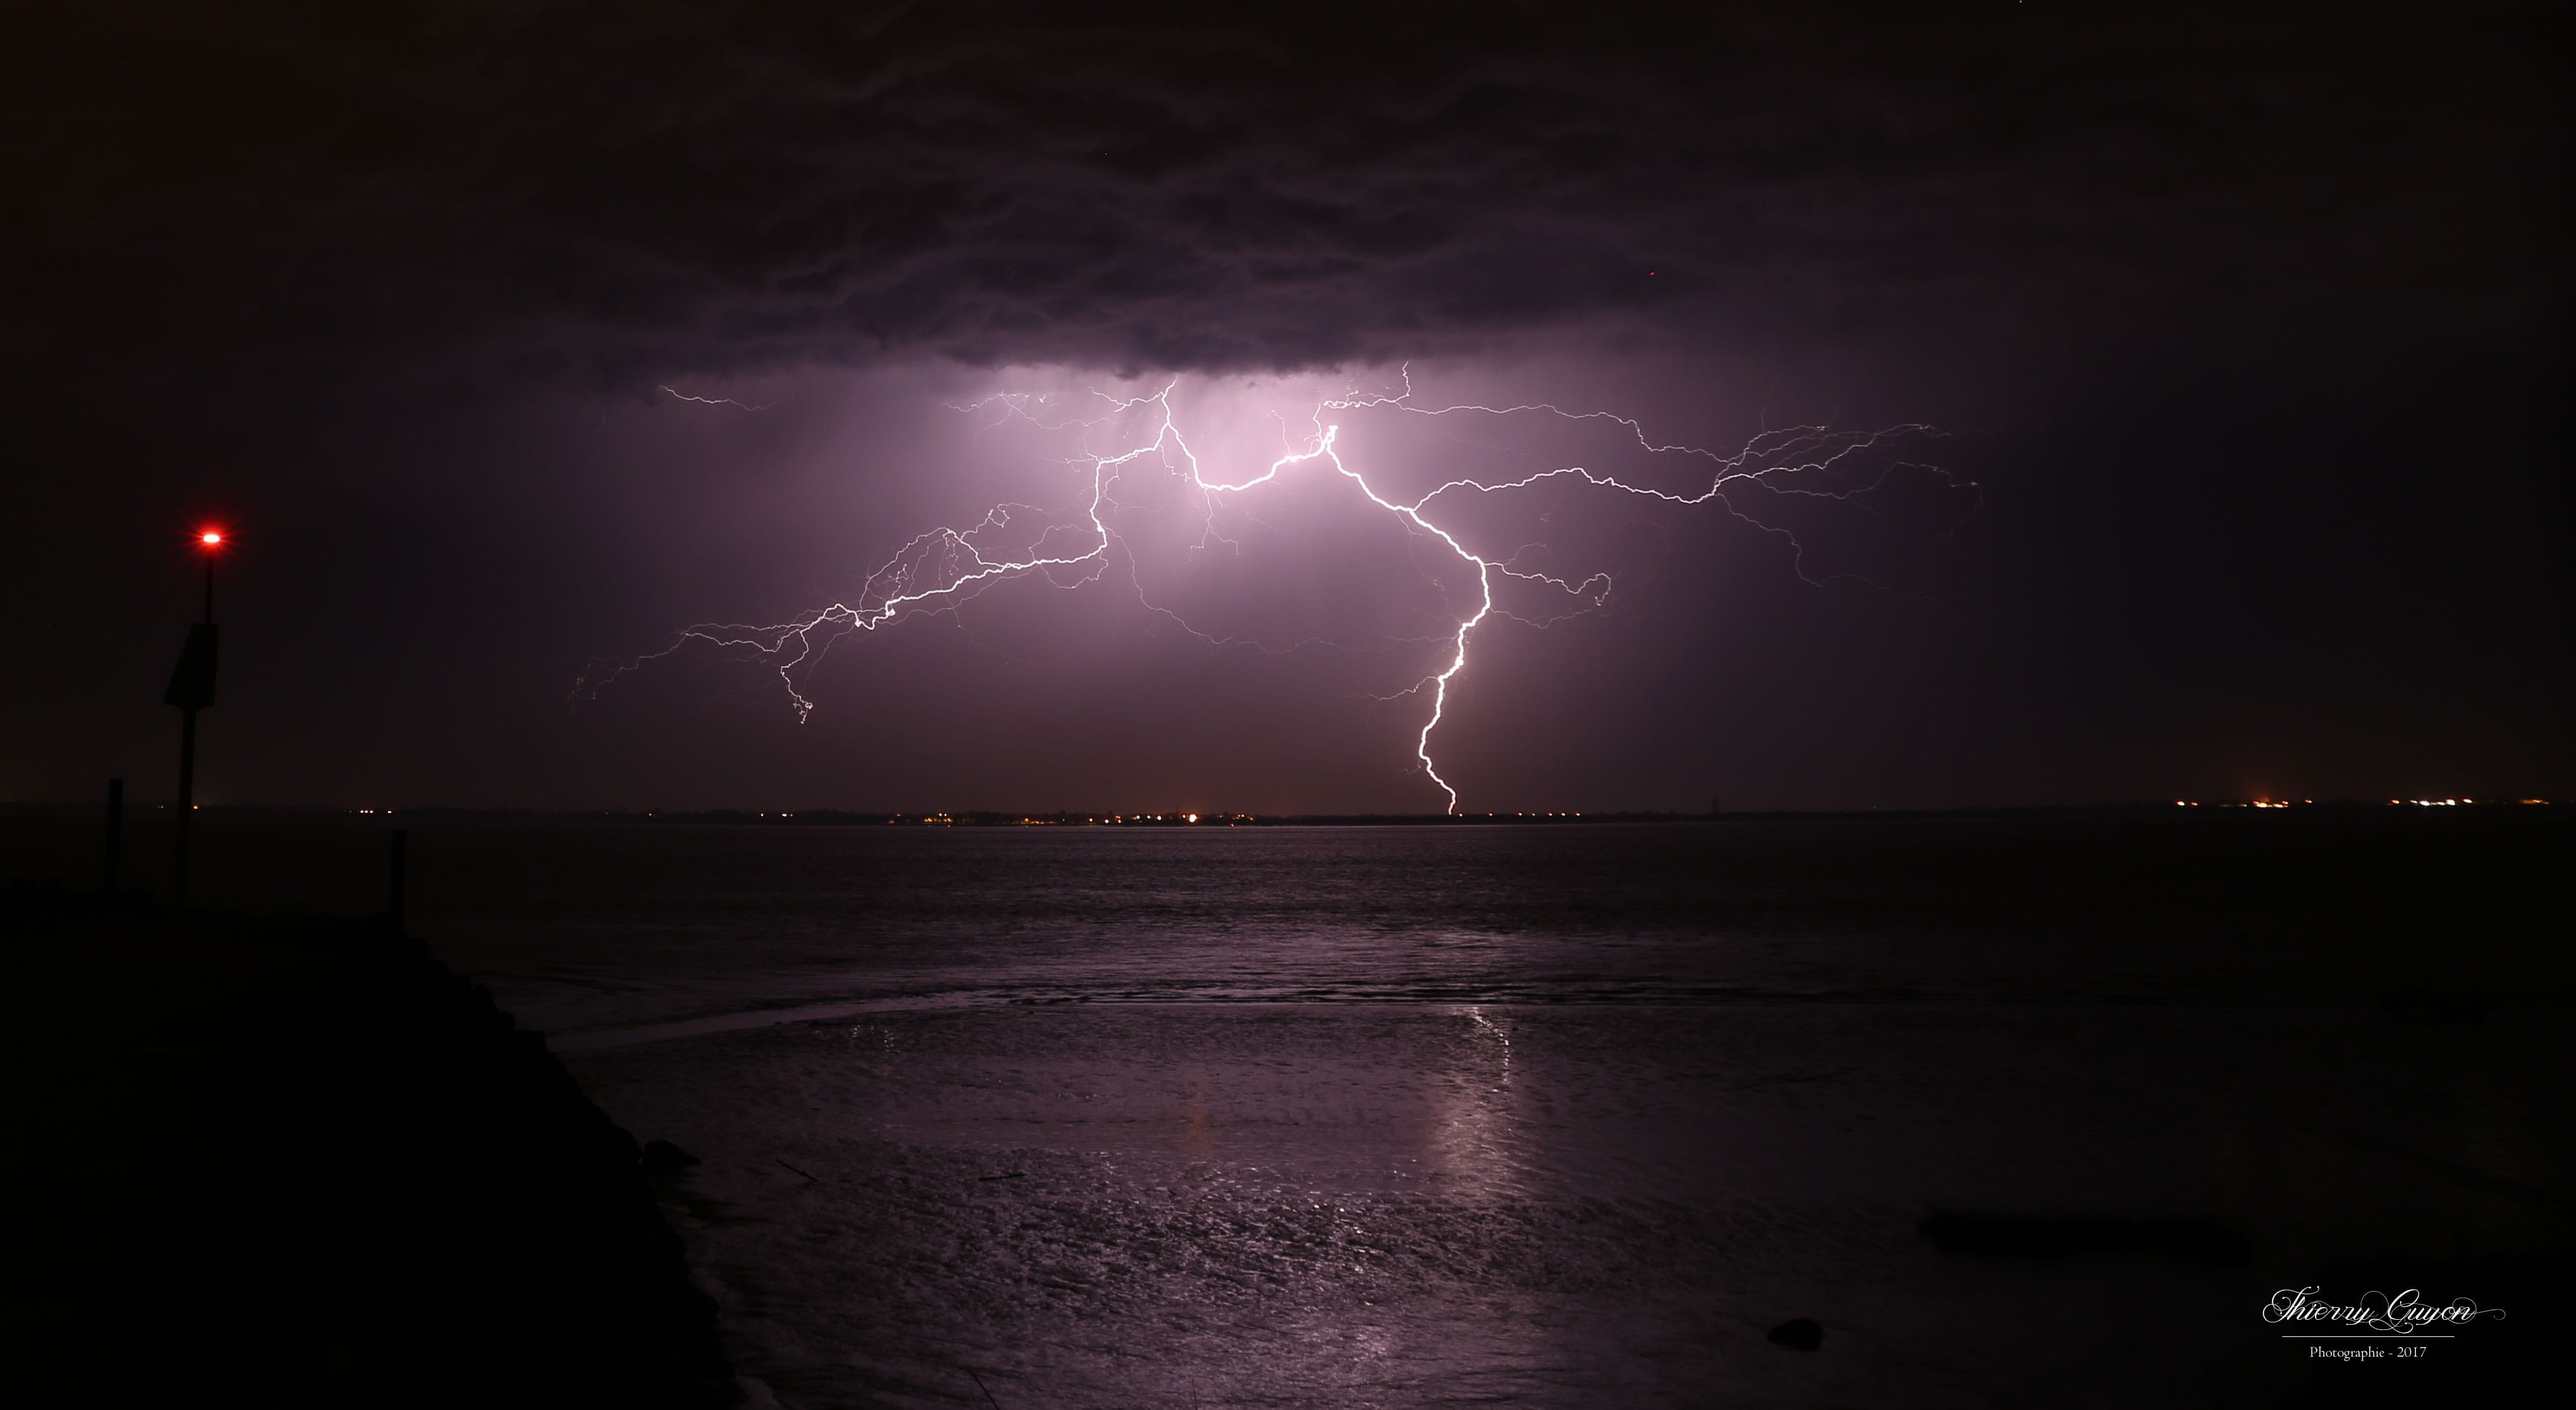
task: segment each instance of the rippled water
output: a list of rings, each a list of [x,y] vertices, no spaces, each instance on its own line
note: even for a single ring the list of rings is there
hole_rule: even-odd
[[[2270,830],[2116,817],[1635,827],[1188,831],[426,826],[415,837],[417,928],[554,1043],[620,1122],[705,1157],[667,1193],[755,1396],[787,1406],[2273,1404],[2313,1371],[2256,1313],[2271,1293],[2371,1257],[2457,1260],[2575,1248],[2568,959],[2531,928],[2564,845],[2545,829],[2286,819]],[[2020,1216],[2216,1220],[2252,1240],[2245,1266],[2133,1257],[2016,1260],[1942,1254],[1917,1229],[1937,1209]],[[1827,1328],[1816,1352],[1772,1345],[1766,1329],[1804,1315]]]
[[[2535,843],[2521,833],[2426,836],[2321,820],[2309,831],[2199,828],[2115,815],[2107,818],[1515,828],[1015,829],[626,827],[425,829],[416,840],[415,914],[448,956],[492,982],[521,1016],[558,1036],[746,1014],[801,1004],[1251,1001],[1584,1004],[1771,1002],[2376,1002],[2395,986],[2522,990],[2536,977],[2575,992],[2570,968],[2480,918],[2500,886],[2530,890]]]

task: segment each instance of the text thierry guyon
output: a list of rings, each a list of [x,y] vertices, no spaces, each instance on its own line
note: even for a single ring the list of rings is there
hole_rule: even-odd
[[[2415,1335],[2433,1328],[2465,1325],[2483,1318],[2503,1319],[2507,1313],[2501,1308],[2481,1308],[2472,1298],[2460,1297],[2442,1303],[2428,1302],[2416,1288],[2390,1293],[2373,1290],[2346,1304],[2320,1299],[2319,1287],[2279,1289],[2261,1311],[2265,1322],[2349,1328],[2391,1336]]]

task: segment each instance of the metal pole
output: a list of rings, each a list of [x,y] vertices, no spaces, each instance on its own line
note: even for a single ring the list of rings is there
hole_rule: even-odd
[[[174,908],[183,908],[186,904],[189,870],[189,843],[193,788],[193,771],[196,739],[197,709],[183,709],[183,723],[175,826],[172,903]]]
[[[204,613],[203,620],[207,623],[213,623],[214,569],[214,554],[208,553],[205,558]]]
[[[104,844],[104,891],[112,898],[120,888],[122,819],[124,780],[118,777],[108,780],[108,789]]]
[[[407,883],[407,829],[397,828],[392,830],[390,835],[388,908],[391,928],[399,935],[404,925]]]

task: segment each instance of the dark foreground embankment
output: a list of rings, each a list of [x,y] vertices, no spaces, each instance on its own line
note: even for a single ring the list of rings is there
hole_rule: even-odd
[[[9,1083],[19,1139],[20,1305],[37,1308],[15,1385],[52,1383],[78,1403],[700,1407],[737,1399],[709,1301],[690,1285],[680,1243],[661,1218],[632,1139],[587,1099],[543,1043],[413,941],[364,922],[169,914],[85,898],[20,892],[0,898],[14,993]]]

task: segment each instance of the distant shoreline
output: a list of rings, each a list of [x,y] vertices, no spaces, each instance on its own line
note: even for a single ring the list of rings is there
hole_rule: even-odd
[[[1694,812],[1643,810],[1589,812],[1268,814],[965,810],[923,813],[828,809],[794,811],[488,808],[439,805],[393,808],[365,808],[318,805],[201,805],[205,816],[364,819],[368,821],[808,826],[1225,828],[1229,827],[1381,827],[1735,823],[1772,821],[1961,820],[2070,816],[2163,815],[2202,809],[2378,815],[2401,811],[2516,811],[2549,807],[2547,799],[2481,801],[2317,800],[2278,804],[2251,800],[2202,800],[2179,806],[2173,801],[1980,807]],[[96,801],[0,801],[0,817],[89,817],[99,810]],[[129,805],[134,820],[145,823],[168,812],[168,804],[145,801]]]

